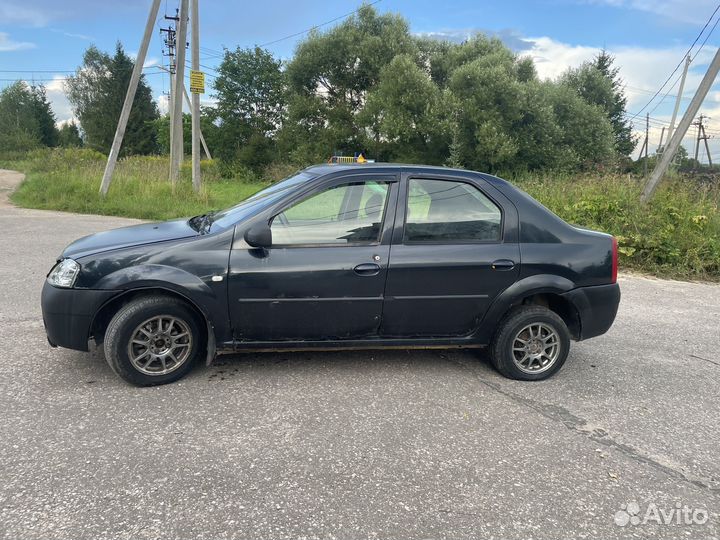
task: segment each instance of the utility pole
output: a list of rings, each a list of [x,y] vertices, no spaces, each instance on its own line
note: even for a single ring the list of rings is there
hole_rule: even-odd
[[[694,160],[696,164],[698,164],[699,146],[700,141],[701,137],[701,130],[703,115],[700,115],[699,119],[691,124],[697,127],[696,134],[694,156]]]
[[[206,141],[200,128],[198,130],[199,134],[199,138],[206,156],[208,159],[212,159],[212,156],[206,143]],[[190,99],[188,96],[187,91],[185,87],[183,87],[183,91],[185,100],[185,102],[189,108],[192,108]]]
[[[708,159],[709,165],[712,169],[712,159],[711,154],[709,148],[708,140],[710,137],[706,135],[704,124],[702,127],[703,137],[702,137],[704,141],[706,151]]]
[[[660,140],[657,151],[656,152],[657,154],[662,153],[663,149],[663,144],[665,129],[666,129],[664,125],[661,130],[661,135]]]
[[[709,150],[708,139],[710,138],[706,133],[704,125],[704,120],[708,120],[710,118],[702,114],[701,114],[696,122],[693,123],[693,125],[697,126],[697,133],[695,153],[695,160],[699,166],[700,164],[698,160],[699,152],[700,141],[702,140],[704,143],[708,160],[710,166],[712,166],[712,160],[711,155]]]
[[[184,84],[185,62],[187,39],[188,0],[181,0],[181,3],[177,33],[176,70],[174,81],[173,90],[174,97],[173,102],[173,144],[171,149],[170,164],[170,180],[173,186],[177,183],[183,158],[183,126],[181,93]]]
[[[191,110],[192,116],[192,180],[193,188],[196,192],[200,190],[201,182],[200,157],[200,95],[196,92],[192,92],[192,105]],[[192,71],[199,71],[200,67],[199,34],[199,0],[191,0],[192,4],[192,12],[191,16],[192,30],[191,42],[192,54]]]
[[[110,185],[129,117],[145,59],[159,9],[160,5],[160,0],[153,0],[148,17],[142,41],[136,57],[131,77],[120,116],[104,173],[100,188],[100,192],[103,197],[107,195]]]
[[[170,81],[169,90],[168,106],[169,122],[169,141],[170,153],[172,153],[173,144],[174,108],[174,76],[176,69],[175,59],[176,53],[176,26],[179,19],[178,14],[176,9],[176,15],[172,17],[166,15],[163,17],[167,20],[172,21],[167,28],[161,28],[161,33],[166,33],[164,42],[167,48],[168,64],[168,72]]]
[[[675,124],[676,118],[680,105],[684,88],[687,73],[691,62],[691,58],[689,54],[688,54],[685,62],[683,72],[681,78],[680,84],[677,95],[669,129],[668,130],[668,136],[667,140],[669,141],[672,136]]]
[[[647,177],[648,158],[649,138],[649,113],[646,113],[646,124],[645,145],[645,149],[644,172],[644,177]]]
[[[693,119],[697,113],[702,103],[720,70],[720,49],[718,49],[689,106],[678,125],[677,129],[669,140],[667,151],[663,152],[649,180],[646,185],[641,198],[642,203],[647,202],[652,196],[657,188],[670,163],[678,149]]]
[[[201,144],[207,158],[212,160],[212,156],[210,152],[203,134],[201,130],[199,132],[199,136]],[[192,107],[190,99],[188,95],[187,90],[183,83],[183,92],[185,104],[192,110]],[[159,68],[167,71],[167,69],[161,66]]]
[[[640,150],[638,156],[638,160],[642,159],[646,148],[648,143],[647,134],[647,132],[644,140],[640,148]]]

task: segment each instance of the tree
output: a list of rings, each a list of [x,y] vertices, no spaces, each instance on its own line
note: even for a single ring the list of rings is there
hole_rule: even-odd
[[[0,124],[3,128],[0,132],[0,148],[7,150],[25,150],[39,146],[56,146],[58,134],[55,125],[55,116],[47,99],[45,89],[42,85],[32,87],[23,81],[19,81],[7,87],[0,92]]]
[[[200,117],[201,131],[211,152],[218,147],[219,142],[217,133],[219,128],[213,122],[215,115],[214,111],[210,108],[206,107],[201,107],[201,113]],[[169,114],[166,114],[155,120],[155,128],[157,133],[158,147],[160,153],[168,155],[170,152],[169,138],[170,120]],[[191,155],[192,145],[191,113],[183,113],[183,148],[185,155]]]
[[[361,114],[360,121],[369,128],[374,143],[371,147],[376,156],[380,156],[380,140],[384,141],[383,159],[440,164],[445,160],[450,140],[450,125],[447,120],[449,111],[443,102],[441,90],[436,86],[426,72],[417,65],[414,58],[409,55],[397,55],[381,72],[377,86],[368,93],[366,104]]]
[[[514,74],[515,57],[507,48],[497,46],[479,35],[471,41],[449,50],[449,58],[444,60],[448,70],[448,87],[454,99],[454,105],[460,112],[457,118],[458,151],[460,163],[469,168],[493,171],[509,168],[515,162],[518,146],[512,125],[521,118],[521,86]]]
[[[79,130],[74,121],[72,121],[62,125],[59,131],[59,146],[64,147],[81,147],[83,143]]]
[[[287,66],[287,77],[290,94],[288,105],[288,132],[283,134],[284,143],[290,150],[310,161],[325,160],[335,151],[351,153],[361,150],[371,143],[357,116],[363,108],[369,91],[379,83],[381,72],[397,55],[408,54],[415,58],[417,54],[417,47],[409,31],[407,23],[402,17],[390,14],[379,15],[372,7],[364,5],[352,16],[326,33],[312,31],[306,40],[299,44],[294,57]]]
[[[560,130],[560,135],[557,142],[558,151],[561,161],[556,164],[556,168],[570,169],[586,168],[593,164],[602,165],[610,164],[615,156],[615,150],[612,125],[602,108],[584,100],[568,88],[561,85],[555,85],[548,88],[552,100],[553,108]]]
[[[37,119],[41,144],[50,147],[58,146],[58,130],[56,126],[56,117],[47,98],[45,86],[41,85],[29,87],[32,95],[32,105],[35,118]]]
[[[625,117],[627,101],[622,88],[622,81],[619,77],[619,68],[613,67],[614,59],[610,54],[603,50],[591,61],[585,63],[578,68],[569,70],[562,76],[561,83],[573,89],[586,101],[602,108],[611,123],[613,131],[616,151],[623,156],[629,156],[638,142],[632,133],[632,123]]]
[[[134,63],[123,50],[122,45],[118,42],[113,57],[101,51],[94,46],[89,47],[85,52],[82,66],[65,83],[66,92],[84,133],[87,146],[105,153],[109,152],[113,139],[133,69]],[[153,100],[151,90],[142,74],[140,79],[126,129],[120,155],[149,154],[157,151],[157,140],[154,121],[159,116],[156,104]]]
[[[214,111],[215,119],[221,134],[219,147],[214,151],[220,159],[226,162],[238,161],[247,166],[258,168],[272,160],[272,148],[277,131],[281,128],[285,105],[284,77],[281,68],[281,62],[275,59],[269,51],[256,47],[226,52],[218,70],[219,74],[214,83],[217,101]]]

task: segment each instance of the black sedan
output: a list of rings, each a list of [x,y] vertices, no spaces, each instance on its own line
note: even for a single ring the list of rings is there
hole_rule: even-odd
[[[201,357],[210,362],[219,350],[295,350],[307,348],[458,347],[489,347],[492,364],[508,378],[542,380],[560,370],[567,357],[571,340],[587,339],[609,330],[621,299],[617,279],[617,242],[609,235],[570,226],[510,183],[487,174],[442,168],[380,164],[314,166],[273,185],[230,209],[191,218],[122,228],[81,238],[67,247],[49,273],[42,294],[43,319],[50,345],[88,351],[90,339],[103,346],[107,362],[118,375],[136,385],[162,384],[180,379]]]

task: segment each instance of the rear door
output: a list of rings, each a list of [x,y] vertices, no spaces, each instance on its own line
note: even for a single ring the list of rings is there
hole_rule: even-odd
[[[405,173],[401,183],[397,222],[404,225],[396,227],[390,255],[381,333],[384,337],[444,337],[468,335],[474,331],[494,298],[517,279],[520,263],[519,247],[517,241],[517,213],[514,206],[496,190],[481,178],[423,175],[413,175]]]

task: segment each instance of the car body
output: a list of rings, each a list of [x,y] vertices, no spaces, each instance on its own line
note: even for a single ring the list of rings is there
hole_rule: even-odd
[[[314,165],[227,210],[194,218],[144,224],[99,233],[77,240],[66,248],[46,280],[42,294],[43,318],[50,345],[86,351],[90,338],[104,344],[106,356],[114,370],[134,384],[158,384],[179,378],[195,358],[213,359],[217,350],[259,350],[320,348],[435,347],[491,347],[491,360],[503,374],[520,379],[541,379],[555,372],[566,359],[570,339],[587,339],[608,331],[615,317],[621,295],[617,282],[617,244],[612,236],[571,226],[511,184],[490,174],[409,164]]]

